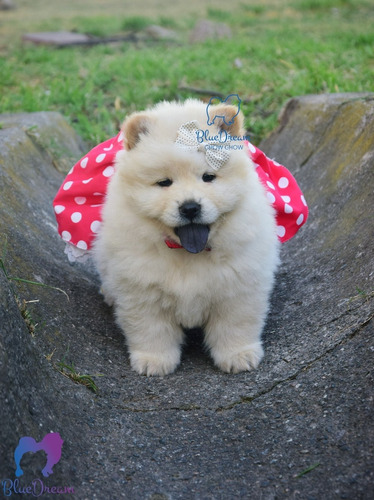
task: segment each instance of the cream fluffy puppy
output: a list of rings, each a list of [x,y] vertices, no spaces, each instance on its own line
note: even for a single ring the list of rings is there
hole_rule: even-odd
[[[164,102],[147,111],[131,114],[123,124],[125,149],[117,155],[115,172],[110,181],[103,211],[103,222],[94,247],[94,258],[101,277],[106,301],[114,305],[117,321],[126,336],[132,368],[140,374],[165,375],[173,372],[179,364],[185,329],[199,326],[204,329],[205,342],[216,365],[224,371],[236,373],[257,367],[263,355],[261,336],[278,259],[278,245],[274,212],[256,175],[254,166],[245,149],[237,149],[243,142],[235,140],[235,146],[226,148],[228,155],[217,169],[208,165],[206,148],[213,147],[208,141],[222,130],[228,136],[243,136],[243,116],[239,114],[231,125],[227,125],[238,109],[228,105],[217,105],[217,117],[212,126],[207,126],[206,105],[196,100],[188,100],[184,104]],[[203,131],[207,130],[208,144],[198,148],[178,145],[177,137],[180,127],[191,121]],[[182,248],[169,248],[174,242]]]

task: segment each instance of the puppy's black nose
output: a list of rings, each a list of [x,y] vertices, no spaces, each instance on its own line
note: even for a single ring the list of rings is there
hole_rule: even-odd
[[[180,206],[179,209],[180,214],[191,221],[200,214],[201,210],[201,206],[199,203],[192,201],[187,201]]]

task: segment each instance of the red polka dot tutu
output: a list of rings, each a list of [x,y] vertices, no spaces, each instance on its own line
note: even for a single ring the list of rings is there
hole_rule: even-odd
[[[95,147],[77,163],[68,174],[60,188],[53,202],[59,233],[63,240],[77,249],[77,256],[90,249],[101,224],[101,212],[104,202],[108,183],[115,169],[114,164],[117,152],[123,149],[123,135],[121,131],[117,136],[102,143]],[[291,173],[283,166],[267,157],[262,151],[247,141],[245,141],[246,148],[255,165],[258,177],[265,187],[268,200],[276,208],[277,234],[280,241],[284,242],[293,237],[302,225],[307,221],[308,209],[304,196]],[[76,260],[68,253],[70,260]]]

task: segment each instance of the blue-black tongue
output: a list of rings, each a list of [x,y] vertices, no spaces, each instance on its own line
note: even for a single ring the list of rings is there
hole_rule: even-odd
[[[195,223],[191,223],[186,225],[175,228],[175,232],[180,239],[182,245],[188,252],[193,253],[198,253],[205,249],[207,242],[209,234],[209,226]]]

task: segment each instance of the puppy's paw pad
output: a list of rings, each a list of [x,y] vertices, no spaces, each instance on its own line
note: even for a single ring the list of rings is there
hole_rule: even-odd
[[[261,343],[256,343],[245,346],[238,352],[212,353],[216,365],[222,370],[228,373],[237,373],[257,368],[264,354]]]
[[[163,354],[152,354],[135,351],[130,354],[131,368],[140,374],[150,376],[164,376],[173,373],[178,365],[180,360],[180,352],[175,353],[173,352],[167,355]]]

